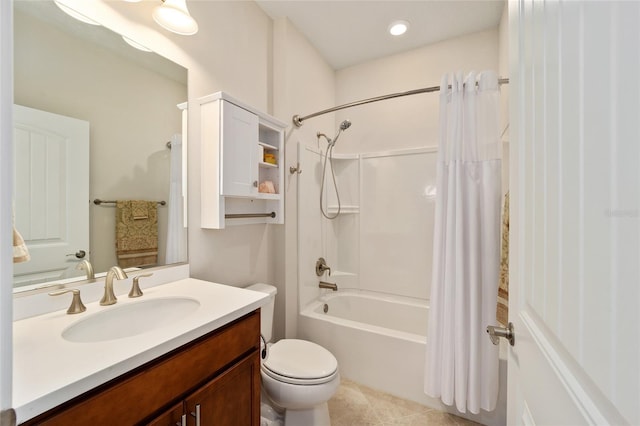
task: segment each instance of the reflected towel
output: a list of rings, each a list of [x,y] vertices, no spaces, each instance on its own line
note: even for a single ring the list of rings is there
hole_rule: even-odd
[[[149,202],[145,201],[135,200],[131,201],[131,207],[132,215],[134,220],[149,219]]]
[[[497,301],[497,309],[496,314],[497,320],[502,326],[506,326],[508,323],[508,304],[509,294],[508,290],[509,284],[509,269],[508,265],[509,253],[509,192],[507,192],[504,200],[502,228],[501,258],[499,283]]]
[[[152,266],[157,264],[158,244],[157,203],[153,201],[145,201],[117,200],[116,205],[116,251],[118,263],[121,268],[144,266]],[[145,211],[147,218],[135,217],[134,206],[138,209],[138,216],[140,216],[140,210]]]
[[[30,255],[27,247],[20,233],[19,233],[14,226],[13,231],[13,263],[20,263],[25,262],[30,260]]]

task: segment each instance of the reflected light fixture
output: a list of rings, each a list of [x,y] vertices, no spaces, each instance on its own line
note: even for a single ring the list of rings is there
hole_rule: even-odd
[[[407,21],[399,20],[400,21],[395,21],[391,23],[388,29],[390,34],[394,36],[399,36],[403,34],[407,31],[409,27],[409,23]]]
[[[155,8],[152,15],[155,22],[164,28],[172,32],[182,35],[192,35],[198,32],[198,26],[196,22],[190,15],[186,5],[186,0],[162,0],[163,4]]]
[[[54,3],[64,12],[70,16],[80,21],[92,25],[99,26],[101,25],[97,22],[79,13],[73,9],[63,3],[59,0],[54,0]]]
[[[152,52],[152,50],[142,45],[127,37],[123,35],[122,37],[125,42],[131,46],[139,50],[146,52]],[[128,0],[126,1],[130,1],[132,0]]]

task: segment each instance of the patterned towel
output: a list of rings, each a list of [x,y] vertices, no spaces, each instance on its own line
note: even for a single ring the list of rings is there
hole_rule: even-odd
[[[509,270],[508,266],[509,252],[509,192],[507,192],[505,196],[503,213],[502,234],[501,261],[496,314],[497,320],[501,325],[506,326],[508,323],[508,304],[509,294],[508,290],[509,284]]]
[[[123,268],[129,267],[152,266],[157,264],[158,244],[157,203],[152,201],[145,201],[117,200],[116,205],[116,250],[118,265]],[[147,218],[143,217],[145,213]]]

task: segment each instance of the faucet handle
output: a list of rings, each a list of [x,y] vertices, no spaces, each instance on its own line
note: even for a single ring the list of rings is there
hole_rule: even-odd
[[[133,278],[133,282],[132,287],[128,295],[129,298],[134,298],[142,296],[143,294],[139,286],[139,282],[140,278],[149,277],[153,276],[153,272],[148,274],[144,274],[136,276]]]
[[[85,312],[86,308],[81,299],[80,294],[80,289],[65,289],[53,292],[47,293],[51,296],[56,296],[64,294],[71,292],[73,295],[71,304],[67,311],[67,314],[75,314]]]

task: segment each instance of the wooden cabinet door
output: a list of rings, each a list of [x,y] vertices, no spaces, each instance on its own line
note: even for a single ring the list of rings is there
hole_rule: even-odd
[[[235,365],[224,373],[206,384],[186,400],[186,408],[189,426],[197,425],[195,416],[190,413],[199,413],[200,426],[257,426],[260,422],[260,366],[258,353],[256,352]]]
[[[185,413],[184,402],[180,402],[147,424],[147,426],[186,426],[186,419],[183,424],[182,418]]]

